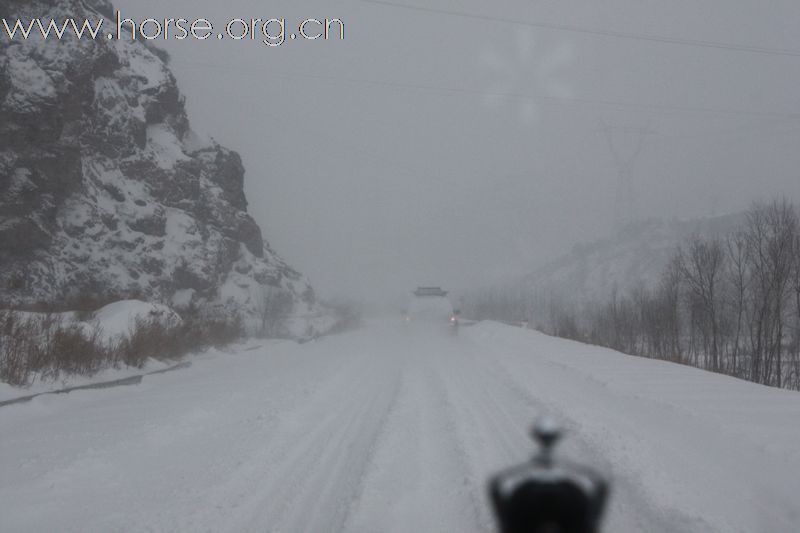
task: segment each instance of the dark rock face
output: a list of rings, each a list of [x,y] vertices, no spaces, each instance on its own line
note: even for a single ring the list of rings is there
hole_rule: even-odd
[[[253,309],[257,292],[268,285],[286,288],[302,302],[311,289],[298,273],[284,263],[263,241],[261,230],[248,213],[243,189],[244,167],[238,154],[192,132],[177,83],[164,61],[166,56],[139,42],[99,39],[95,41],[66,37],[60,41],[18,41],[0,40],[0,291],[0,301],[11,305],[56,300],[85,291],[97,294],[136,294],[167,302],[180,295],[180,301],[220,302]],[[6,18],[111,16],[114,10],[108,0],[4,0],[0,9]]]

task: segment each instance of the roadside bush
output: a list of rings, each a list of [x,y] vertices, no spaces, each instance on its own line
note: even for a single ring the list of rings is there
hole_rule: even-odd
[[[244,335],[243,323],[239,315],[207,314],[196,313],[185,317],[179,325],[169,325],[154,319],[140,319],[134,324],[129,335],[117,341],[109,342],[102,338],[100,327],[90,328],[70,322],[66,324],[61,316],[50,313],[33,315],[9,311],[0,311],[0,381],[16,386],[29,386],[37,380],[54,381],[66,376],[75,375],[91,376],[106,368],[125,366],[142,368],[149,358],[160,360],[176,360],[190,353],[213,346],[218,347],[234,342]]]
[[[178,359],[191,352],[211,347],[220,347],[236,341],[244,335],[243,323],[239,315],[229,317],[209,315],[195,316],[190,315],[183,318],[182,324],[170,326],[156,320],[138,320],[129,336],[121,341],[116,348],[121,363],[134,367],[141,368],[149,358],[161,360],[173,360]]]

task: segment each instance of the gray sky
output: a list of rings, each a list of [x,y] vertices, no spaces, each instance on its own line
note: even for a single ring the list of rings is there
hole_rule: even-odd
[[[794,0],[719,0],[495,1],[402,0],[398,3],[515,20],[638,35],[625,38],[405,9],[361,1],[162,0],[118,0],[125,16],[207,18],[221,24],[234,17],[341,18],[345,24],[345,41],[288,42],[284,47],[269,48],[257,42],[166,42],[194,127],[241,153],[247,169],[246,188],[250,210],[277,251],[307,275],[323,296],[351,294],[372,299],[402,294],[420,283],[457,287],[486,283],[527,272],[581,241],[593,240],[613,230],[619,170],[608,144],[608,131],[621,159],[627,160],[645,130],[645,142],[633,168],[633,216],[689,217],[740,210],[756,199],[783,193],[800,200],[800,4]],[[656,42],[654,36],[798,51],[796,56]]]

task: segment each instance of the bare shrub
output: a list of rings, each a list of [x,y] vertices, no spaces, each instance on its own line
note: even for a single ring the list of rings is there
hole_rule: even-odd
[[[273,287],[262,287],[256,301],[256,309],[261,322],[260,335],[264,337],[273,337],[280,336],[286,320],[294,309],[294,297],[290,292],[284,289]]]
[[[56,380],[60,375],[94,375],[110,362],[114,360],[113,349],[105,345],[100,338],[98,328],[88,334],[79,327],[58,325],[53,331],[49,344],[43,354],[43,369],[50,368]]]
[[[222,346],[238,340],[244,333],[243,323],[239,315],[230,316],[221,314],[198,313],[186,316],[180,324],[166,324],[156,319],[140,319],[136,321],[129,336],[114,342],[107,342],[101,336],[99,327],[90,329],[74,323],[66,323],[57,315],[49,313],[24,317],[17,312],[3,311],[0,315],[0,381],[17,386],[28,386],[37,379],[55,381],[65,376],[76,375],[92,376],[103,369],[123,365],[141,369],[149,358],[161,360],[174,360],[193,352],[212,346]]]
[[[129,336],[122,340],[117,349],[121,362],[128,366],[141,368],[149,358],[161,360],[176,360],[191,352],[214,346],[224,346],[241,338],[244,333],[244,327],[240,315],[235,315],[231,318],[218,315],[187,315],[179,325],[168,325],[156,319],[143,319],[137,320]]]
[[[92,375],[113,359],[112,351],[99,339],[99,328],[89,332],[74,324],[64,324],[62,319],[56,315],[46,314],[24,317],[15,312],[6,311],[2,317],[2,331],[0,331],[0,380],[18,386],[30,385],[37,377],[41,379],[57,380],[61,375]]]

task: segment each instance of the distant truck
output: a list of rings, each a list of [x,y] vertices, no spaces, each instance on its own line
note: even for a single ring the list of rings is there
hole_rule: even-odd
[[[459,323],[459,311],[454,309],[450,301],[447,296],[448,292],[438,287],[418,287],[414,292],[405,315],[405,320],[408,322],[448,326],[453,331],[457,330]]]

